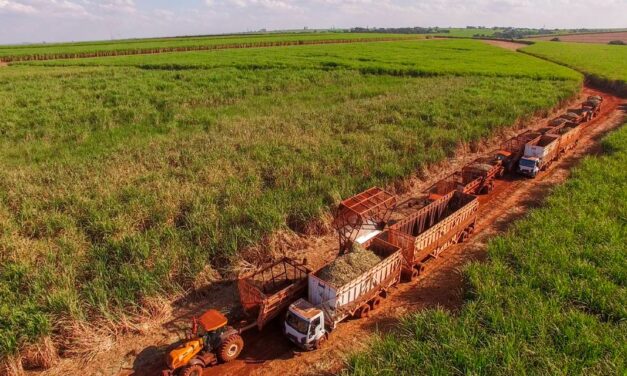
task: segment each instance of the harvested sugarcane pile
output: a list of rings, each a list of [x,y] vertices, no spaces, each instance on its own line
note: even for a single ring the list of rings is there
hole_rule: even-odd
[[[369,270],[382,260],[379,256],[372,252],[355,243],[352,248],[351,252],[339,257],[321,270],[318,276],[323,280],[337,286],[341,286],[349,282],[358,276]]]

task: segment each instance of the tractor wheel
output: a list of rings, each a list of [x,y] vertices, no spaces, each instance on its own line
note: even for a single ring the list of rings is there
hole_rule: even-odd
[[[375,310],[380,306],[381,302],[381,298],[377,296],[372,300],[370,304],[372,312],[373,311]]]
[[[243,349],[244,343],[242,337],[238,334],[233,334],[225,340],[223,342],[219,348],[218,352],[218,356],[221,361],[225,363],[235,360],[239,355]]]
[[[203,372],[203,368],[199,365],[191,365],[193,366],[188,366],[182,369],[180,376],[202,376]]]
[[[371,310],[369,305],[368,304],[364,304],[363,306],[359,308],[355,315],[358,318],[365,318],[369,316],[370,310]]]

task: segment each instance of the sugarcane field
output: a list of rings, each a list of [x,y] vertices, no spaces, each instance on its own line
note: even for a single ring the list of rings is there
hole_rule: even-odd
[[[627,74],[626,5],[619,2],[596,7],[581,3],[442,3],[214,0],[201,2],[0,0],[0,148],[0,376],[96,375],[100,376],[327,375],[619,375],[627,370],[627,129]]]

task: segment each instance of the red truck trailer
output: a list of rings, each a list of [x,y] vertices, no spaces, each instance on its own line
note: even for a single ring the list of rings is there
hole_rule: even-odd
[[[304,295],[307,285],[307,277],[313,271],[305,265],[292,259],[286,257],[266,266],[255,272],[246,275],[238,279],[238,288],[241,305],[248,316],[254,318],[254,321],[239,325],[245,328],[256,327],[260,330],[271,320],[276,317],[288,307],[295,300]]]
[[[562,154],[574,147],[577,143],[579,139],[582,125],[573,125],[569,123],[556,128],[552,129],[550,133],[546,134],[559,137],[559,153]]]
[[[603,98],[599,96],[589,96],[586,101],[582,103],[582,109],[586,109],[590,111],[592,115],[593,118],[597,116],[600,112],[601,111]]]
[[[493,188],[495,179],[502,177],[506,170],[505,163],[512,156],[511,152],[504,150],[497,150],[492,157],[485,157],[479,158],[463,167],[461,171],[452,174],[434,184],[427,191],[431,196],[432,199],[436,199],[455,190],[465,193],[477,195],[490,193]]]
[[[406,279],[411,279],[419,275],[428,259],[434,258],[451,245],[465,240],[474,230],[479,203],[477,197],[458,191],[452,191],[444,196],[410,213],[405,217],[391,224],[388,231],[382,234],[386,241],[401,248],[405,262],[403,266],[403,274]]]

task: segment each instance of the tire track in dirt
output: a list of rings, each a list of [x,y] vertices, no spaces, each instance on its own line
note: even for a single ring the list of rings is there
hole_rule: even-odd
[[[511,223],[522,216],[530,208],[538,206],[554,185],[566,180],[570,169],[583,155],[599,151],[598,142],[601,136],[620,125],[623,115],[620,105],[626,106],[619,98],[603,93],[605,99],[602,113],[587,125],[577,146],[547,171],[533,180],[510,176],[496,181],[494,191],[489,195],[480,197],[477,231],[466,243],[453,246],[428,265],[427,271],[415,281],[398,285],[373,316],[360,320],[350,320],[339,325],[322,350],[306,353],[296,351],[282,334],[279,319],[260,332],[252,331],[244,334],[245,347],[240,358],[233,362],[207,369],[203,375],[309,375],[332,374],[342,368],[347,354],[362,349],[374,333],[394,331],[400,317],[412,312],[440,306],[453,311],[458,310],[463,303],[464,284],[460,269],[470,261],[486,259],[485,246],[489,238],[506,230]],[[233,311],[237,309],[237,289],[233,282],[225,281],[213,285],[191,299],[186,299],[177,305],[172,319],[141,334],[122,336],[116,346],[107,353],[98,355],[90,362],[83,364],[74,359],[64,359],[60,365],[37,375],[84,374],[129,376],[158,375],[163,367],[164,355],[174,341],[182,337],[180,328],[188,325],[190,317],[212,307]],[[320,266],[334,258],[338,240],[334,234],[320,237],[300,237],[290,246],[297,250],[287,253],[299,259],[306,255],[313,266]],[[458,169],[483,153],[465,153],[441,165],[428,181],[412,181],[407,193],[399,196],[401,200],[418,195],[436,181]],[[547,122],[545,118],[536,121],[530,126],[515,133],[542,127]],[[579,99],[600,92],[587,88],[582,91]],[[503,140],[495,138],[487,147],[492,150]]]

